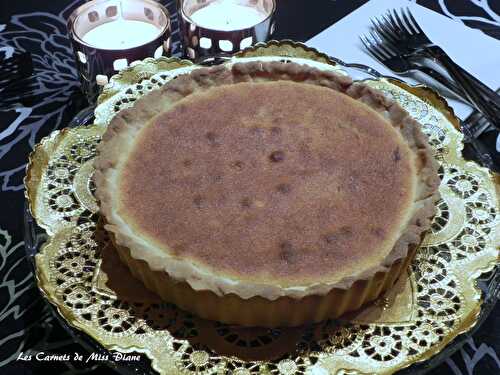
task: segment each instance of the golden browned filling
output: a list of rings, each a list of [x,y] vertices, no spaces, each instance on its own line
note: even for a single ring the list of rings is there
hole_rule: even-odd
[[[142,129],[123,170],[119,183],[121,213],[134,229],[144,234],[160,248],[224,274],[244,279],[264,281],[274,280],[283,285],[347,275],[361,265],[378,264],[388,254],[406,223],[406,210],[413,204],[414,174],[410,150],[397,131],[377,113],[362,103],[329,88],[284,81],[220,86],[182,100],[171,110],[156,117]]]

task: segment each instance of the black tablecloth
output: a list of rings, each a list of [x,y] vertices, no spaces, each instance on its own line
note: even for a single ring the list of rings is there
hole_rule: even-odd
[[[79,85],[71,48],[66,35],[66,20],[70,12],[83,1],[1,0],[0,5],[0,61],[22,51],[32,52],[35,74],[35,88],[33,93],[23,98],[10,108],[0,108],[0,184],[1,188],[0,253],[0,374],[56,374],[97,373],[115,374],[115,371],[96,363],[23,361],[19,358],[20,354],[29,352],[86,353],[86,349],[75,343],[75,339],[61,326],[39,293],[32,272],[32,267],[26,256],[23,239],[23,180],[28,154],[39,140],[54,130],[65,127],[77,112],[88,105],[79,91]],[[273,38],[305,41],[364,4],[367,0],[278,0],[277,30]],[[498,304],[490,316],[471,338],[457,352],[431,371],[431,374],[455,375],[476,374],[487,375],[500,374],[500,308]],[[500,1],[456,0],[417,0],[423,5],[500,39]],[[175,1],[162,1],[175,15]],[[173,52],[179,52],[179,43],[175,42]]]

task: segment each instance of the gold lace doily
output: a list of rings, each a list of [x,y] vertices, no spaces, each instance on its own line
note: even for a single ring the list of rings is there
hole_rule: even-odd
[[[122,352],[141,352],[150,358],[154,369],[163,374],[353,374],[392,373],[415,362],[429,359],[458,335],[475,325],[481,306],[481,294],[474,284],[481,273],[492,269],[498,261],[499,207],[495,182],[488,171],[461,158],[462,136],[454,127],[456,120],[444,101],[428,89],[408,86],[396,81],[380,79],[367,82],[395,99],[419,121],[428,135],[440,168],[442,198],[438,203],[438,212],[406,278],[402,278],[392,290],[374,304],[341,320],[293,329],[247,329],[202,320],[160,301],[133,278],[117,259],[104,234],[96,229],[98,218],[91,177],[95,148],[111,117],[121,109],[131,105],[138,96],[158,87],[175,75],[196,68],[191,62],[162,58],[138,63],[114,77],[100,98],[94,125],[55,132],[40,143],[31,156],[25,181],[32,214],[39,225],[47,231],[49,239],[36,257],[38,284],[45,295],[69,324],[87,333],[106,348]],[[271,42],[239,54],[235,59],[286,59],[315,65],[323,69],[343,69],[327,57],[299,44]]]

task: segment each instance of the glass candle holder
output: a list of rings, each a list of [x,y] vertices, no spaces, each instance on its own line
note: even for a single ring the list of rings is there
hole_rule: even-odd
[[[157,57],[170,54],[171,46],[171,25],[169,13],[165,7],[153,0],[92,0],[75,9],[68,19],[68,31],[74,51],[82,89],[90,103],[94,103],[100,91],[100,87],[108,82],[111,75],[128,66],[131,62],[149,57]]]
[[[185,55],[191,59],[195,59],[222,54],[231,54],[248,47],[258,42],[264,42],[274,30],[274,15],[276,7],[275,0],[178,0],[183,47]]]

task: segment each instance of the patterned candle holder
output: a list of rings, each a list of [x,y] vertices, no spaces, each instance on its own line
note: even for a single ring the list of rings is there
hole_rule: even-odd
[[[68,20],[68,31],[75,55],[82,90],[90,103],[94,103],[100,91],[101,86],[107,83],[110,77],[118,71],[128,66],[131,62],[149,57],[158,57],[170,54],[171,46],[171,23],[169,13],[165,7],[153,0],[94,0],[86,3],[77,8],[70,16]]]
[[[274,16],[276,8],[276,0],[178,0],[178,6],[183,48],[186,56],[193,60],[210,56],[231,54],[246,48],[258,42],[265,42],[275,29]]]

